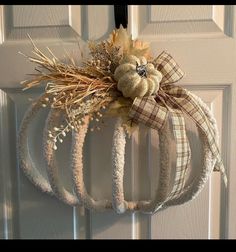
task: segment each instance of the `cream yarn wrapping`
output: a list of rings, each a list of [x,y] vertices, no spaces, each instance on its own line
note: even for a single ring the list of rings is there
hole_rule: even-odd
[[[160,158],[160,185],[155,192],[155,196],[152,200],[146,201],[126,201],[124,195],[124,187],[123,183],[124,173],[126,135],[121,123],[121,119],[117,118],[113,137],[112,152],[112,200],[106,199],[96,200],[88,193],[84,182],[83,149],[85,139],[89,125],[88,117],[86,117],[84,127],[78,132],[72,132],[71,161],[71,165],[73,177],[74,190],[74,194],[65,189],[63,183],[60,179],[58,173],[58,168],[55,157],[55,151],[51,142],[46,135],[48,131],[61,115],[60,111],[53,109],[49,112],[44,129],[43,142],[43,150],[46,166],[47,178],[43,176],[38,170],[31,158],[28,146],[28,136],[30,124],[42,107],[41,102],[45,96],[41,96],[37,102],[32,104],[25,114],[20,127],[18,142],[18,152],[20,164],[25,174],[33,184],[43,191],[55,196],[67,204],[72,205],[83,205],[88,209],[101,211],[107,209],[113,209],[118,213],[123,213],[126,211],[140,211],[144,213],[153,213],[159,210],[167,207],[184,203],[195,198],[202,189],[214,167],[215,159],[213,158],[205,136],[199,132],[203,147],[203,165],[199,176],[194,178],[191,184],[186,187],[180,196],[176,199],[165,202],[168,193],[168,189],[170,181],[170,169],[166,169],[169,165],[170,159],[169,147],[170,141],[169,136],[170,126],[168,121],[164,128],[158,132],[159,136]],[[205,103],[198,97],[194,95],[199,105],[205,112],[213,126],[216,139],[218,140],[219,136],[217,131],[216,122],[211,112]]]

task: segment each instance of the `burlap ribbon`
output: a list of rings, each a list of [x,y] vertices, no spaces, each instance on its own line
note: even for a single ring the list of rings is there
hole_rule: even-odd
[[[185,126],[184,113],[188,115],[197,125],[207,137],[208,143],[213,155],[217,159],[215,169],[221,171],[226,187],[227,185],[227,179],[225,169],[220,154],[218,145],[214,136],[214,131],[208,118],[198,104],[196,100],[189,91],[179,86],[172,84],[178,81],[184,76],[184,72],[180,68],[171,55],[164,51],[159,56],[155,61],[156,68],[162,73],[163,77],[160,84],[160,88],[156,96],[142,97],[136,97],[129,112],[129,116],[135,123],[142,123],[149,127],[159,130],[163,128],[168,117],[170,115],[172,122],[174,135],[176,143],[176,174],[173,188],[168,198],[174,198],[178,197],[184,188],[186,177],[186,172],[189,166],[191,156],[191,152],[186,132]]]

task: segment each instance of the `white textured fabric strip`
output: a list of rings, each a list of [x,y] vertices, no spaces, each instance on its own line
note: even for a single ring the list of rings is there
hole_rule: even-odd
[[[71,193],[67,190],[65,188],[63,184],[60,179],[59,174],[58,166],[56,162],[55,155],[55,149],[54,151],[53,146],[54,144],[53,139],[48,137],[48,132],[53,130],[53,128],[57,123],[62,115],[61,111],[57,109],[51,109],[47,118],[44,129],[43,139],[44,147],[43,145],[43,150],[44,158],[46,162],[47,174],[53,191],[56,197],[60,199],[66,203],[66,204],[74,206],[75,205],[79,204],[79,202],[76,196]]]
[[[24,116],[21,123],[18,136],[18,144],[17,142],[18,148],[17,147],[18,152],[19,162],[22,169],[31,182],[36,186],[40,188],[43,192],[47,192],[48,193],[53,194],[51,186],[47,179],[48,178],[43,177],[36,167],[36,164],[32,162],[32,157],[31,159],[30,154],[28,146],[29,136],[28,137],[29,131],[29,127],[32,122],[36,116],[38,112],[42,109],[42,102],[40,102],[44,99],[44,95],[40,96],[37,101],[33,102],[31,106],[29,107]]]
[[[61,183],[58,176],[58,168],[54,159],[54,152],[53,147],[48,140],[46,132],[51,126],[50,121],[55,121],[59,116],[56,110],[51,111],[48,116],[44,131],[44,136],[43,140],[46,147],[44,150],[48,165],[47,169],[50,183],[41,174],[37,169],[32,162],[28,148],[28,142],[29,126],[32,121],[41,108],[41,104],[42,96],[29,108],[24,117],[20,127],[18,142],[19,158],[20,163],[27,177],[38,187],[43,191],[53,194],[53,190],[57,197],[67,204],[74,205],[79,203],[92,210],[102,210],[114,208],[115,212],[122,213],[126,211],[140,211],[144,213],[153,213],[168,206],[180,204],[195,198],[202,189],[214,167],[216,159],[212,159],[211,151],[208,145],[207,139],[201,134],[200,135],[203,145],[204,152],[203,161],[203,166],[200,175],[188,186],[184,189],[180,196],[167,202],[166,199],[169,190],[168,186],[170,182],[170,171],[167,167],[169,163],[169,144],[167,131],[170,131],[168,124],[161,130],[159,130],[161,158],[160,186],[156,191],[154,199],[145,201],[126,201],[124,197],[123,179],[124,173],[124,165],[126,136],[124,131],[121,127],[121,121],[118,119],[115,127],[113,140],[113,145],[121,151],[113,150],[113,172],[112,195],[112,201],[107,199],[95,200],[88,194],[84,183],[83,168],[83,147],[89,123],[88,117],[85,121],[85,124],[79,132],[73,132],[71,153],[72,159],[71,164],[72,166],[75,195],[68,192]],[[216,140],[218,140],[219,136],[217,131],[215,119],[206,105],[200,99],[195,97],[201,107],[207,115],[213,127]],[[114,155],[119,155],[124,156],[119,158]],[[118,146],[114,144],[115,142],[119,142]],[[120,162],[115,162],[120,158]],[[122,137],[122,141],[118,140]]]

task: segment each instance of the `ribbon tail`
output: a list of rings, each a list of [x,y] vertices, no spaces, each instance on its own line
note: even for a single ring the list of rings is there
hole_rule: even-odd
[[[220,170],[226,187],[227,187],[227,178],[225,168],[223,164],[217,142],[216,142],[214,134],[214,130],[212,129],[212,125],[208,118],[205,114],[203,110],[199,107],[198,103],[194,97],[190,92],[183,88],[178,86],[175,86],[170,84],[167,86],[163,87],[168,95],[168,99],[172,101],[174,103],[189,116],[190,116],[206,136],[208,140],[208,143],[213,155],[216,157],[216,168]]]
[[[228,182],[225,168],[223,164],[222,157],[221,159],[219,148],[214,136],[214,132],[212,128],[212,126],[208,119],[208,116],[207,118],[202,110],[201,112],[203,113],[203,117],[202,115],[204,121],[203,123],[199,122],[198,126],[204,131],[207,136],[209,144],[213,154],[216,158],[217,160],[215,166],[215,168],[221,172],[225,187],[227,187]],[[197,106],[198,106],[197,102],[193,96],[189,92],[189,96],[192,102],[193,100],[195,104]]]
[[[129,112],[129,116],[134,121],[138,123],[142,123],[147,126],[158,130],[162,129],[166,121],[169,113],[170,114],[172,122],[174,136],[176,144],[176,171],[175,175],[174,184],[172,190],[162,204],[163,204],[169,199],[175,198],[179,196],[184,188],[186,177],[186,173],[189,166],[191,152],[188,140],[185,129],[185,122],[182,111],[176,108],[172,108],[172,104],[167,104],[163,98],[161,97],[155,101],[153,97],[145,97],[141,98],[137,97],[134,101]]]
[[[224,165],[223,166],[222,158],[220,161],[216,163],[215,167],[217,168],[215,169],[219,169],[220,173],[221,172],[225,186],[227,187],[228,183],[228,181]]]
[[[188,169],[190,161],[191,155],[191,151],[185,128],[185,122],[183,114],[183,112],[177,109],[173,109],[169,107],[168,108],[169,110],[171,115],[173,130],[174,135],[176,144],[176,170],[175,174],[174,185],[170,194],[165,201],[166,202],[167,200],[177,198],[181,193],[184,188],[186,180],[186,173]]]

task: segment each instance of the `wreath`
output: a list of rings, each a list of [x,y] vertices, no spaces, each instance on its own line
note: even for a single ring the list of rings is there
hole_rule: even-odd
[[[33,103],[25,114],[20,127],[18,145],[20,164],[28,178],[43,191],[54,195],[69,205],[82,205],[87,208],[96,210],[113,209],[118,213],[123,213],[127,210],[132,211],[141,211],[145,213],[152,213],[169,206],[184,203],[196,197],[203,187],[214,168],[222,173],[226,186],[227,180],[225,169],[220,154],[218,144],[218,133],[215,119],[205,103],[199,98],[184,88],[175,84],[185,75],[183,71],[168,52],[164,51],[156,57],[152,57],[148,43],[137,40],[133,40],[124,28],[120,27],[112,32],[107,40],[100,42],[87,42],[91,57],[78,66],[70,56],[66,62],[57,58],[49,48],[50,58],[38,49],[31,39],[34,56],[26,56],[30,61],[38,66],[31,79],[23,81],[24,90],[40,85],[44,85],[45,89],[44,93]],[[158,131],[160,140],[159,145],[161,152],[160,186],[152,200],[132,201],[125,200],[123,183],[124,173],[126,137],[131,136],[141,123]],[[96,200],[88,193],[84,182],[83,167],[83,148],[86,135],[91,121],[100,122],[105,116],[117,118],[113,137],[112,150],[112,199]],[[43,152],[46,163],[48,180],[42,176],[30,158],[27,144],[29,127],[39,110],[49,106],[50,111],[45,122],[43,137]],[[203,160],[203,166],[199,176],[193,179],[190,185],[186,186],[186,179],[191,157],[191,151],[186,131],[186,123],[184,115],[189,117],[197,126],[204,151]],[[73,175],[74,193],[69,192],[61,183],[55,158],[55,151],[70,131],[72,135],[71,164]],[[170,152],[168,134],[169,130],[173,132],[176,145],[176,168],[173,186],[169,191],[170,177],[170,171],[168,167]],[[98,126],[89,129],[90,131],[103,130]]]

